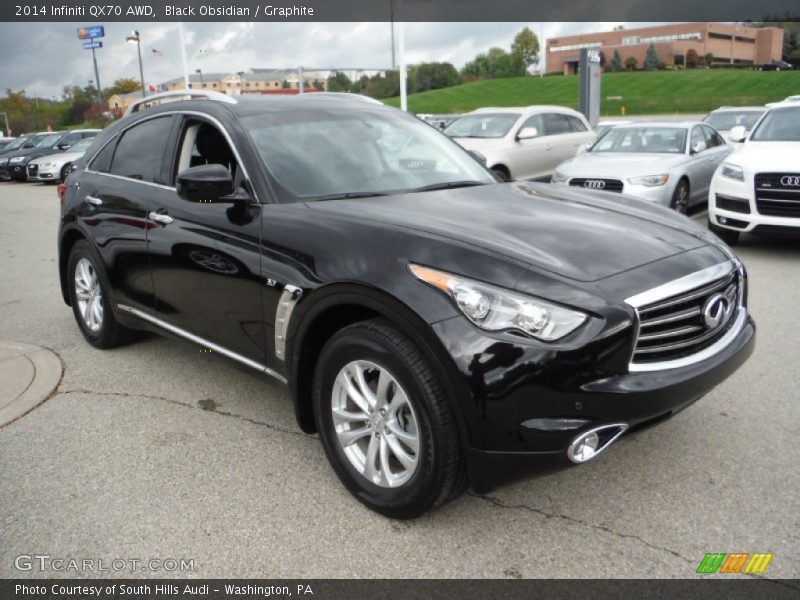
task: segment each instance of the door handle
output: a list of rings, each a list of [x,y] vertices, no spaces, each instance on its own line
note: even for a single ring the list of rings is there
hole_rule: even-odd
[[[94,206],[99,206],[103,204],[103,200],[95,196],[89,195],[85,196],[85,201],[90,204]]]
[[[174,219],[164,212],[154,211],[149,212],[149,218],[152,220],[166,225],[172,223]]]

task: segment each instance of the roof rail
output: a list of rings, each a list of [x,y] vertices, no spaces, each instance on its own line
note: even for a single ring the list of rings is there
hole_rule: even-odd
[[[198,98],[206,98],[210,100],[231,104],[236,104],[237,100],[225,94],[211,90],[173,90],[154,94],[143,97],[130,104],[125,113],[126,116],[139,111],[143,107],[154,101],[166,98],[185,98],[189,99]]]
[[[314,97],[331,97],[348,98],[363,101],[380,105],[384,105],[381,101],[365,95],[347,92],[326,92],[318,92],[299,94],[297,96]]]

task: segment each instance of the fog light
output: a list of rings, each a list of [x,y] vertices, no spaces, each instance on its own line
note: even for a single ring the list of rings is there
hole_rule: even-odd
[[[568,458],[575,463],[583,463],[589,461],[607,448],[627,429],[628,425],[624,423],[617,423],[602,426],[586,431],[575,438],[570,444],[567,449]]]
[[[594,432],[581,437],[573,445],[571,458],[576,462],[584,462],[590,460],[596,454],[600,441],[599,436]]]

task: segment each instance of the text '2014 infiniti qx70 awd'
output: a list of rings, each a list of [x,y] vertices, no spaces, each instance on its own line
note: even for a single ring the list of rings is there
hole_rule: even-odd
[[[195,342],[288,384],[301,430],[318,433],[329,461],[344,485],[364,504],[388,517],[411,518],[443,504],[469,486],[482,491],[532,471],[587,462],[627,435],[664,420],[704,395],[738,368],[753,350],[755,328],[746,308],[746,270],[734,254],[711,233],[668,209],[575,188],[523,182],[498,183],[489,170],[447,137],[410,115],[357,97],[312,94],[298,97],[240,98],[205,92],[194,98],[138,109],[103,131],[68,178],[58,239],[62,293],[87,341],[104,349],[126,342],[138,328],[167,333]]]

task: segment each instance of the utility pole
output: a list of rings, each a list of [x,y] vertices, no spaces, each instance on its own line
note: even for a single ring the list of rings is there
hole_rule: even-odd
[[[394,0],[389,0],[390,8],[390,25],[391,47],[391,64],[393,69],[397,68],[396,67],[395,44],[394,19]]]
[[[11,132],[8,119],[8,115],[6,111],[1,113],[3,115],[5,122],[5,134],[9,137],[11,136]]]
[[[138,61],[139,65],[140,75],[142,90],[142,97],[146,97],[146,86],[144,77],[143,72],[143,67],[141,51],[141,42],[140,35],[138,31],[133,31],[131,36],[126,37],[126,41],[129,43],[133,43],[137,45],[138,55]]]
[[[401,110],[407,111],[407,78],[405,52],[404,33],[404,23],[401,21],[398,25],[398,40],[400,79],[400,88]]]
[[[102,106],[104,103],[104,99],[102,94],[98,68],[96,57],[95,47],[93,43],[91,49],[92,50],[93,62],[94,69],[95,75],[95,81],[97,84],[97,97],[100,105]]]

